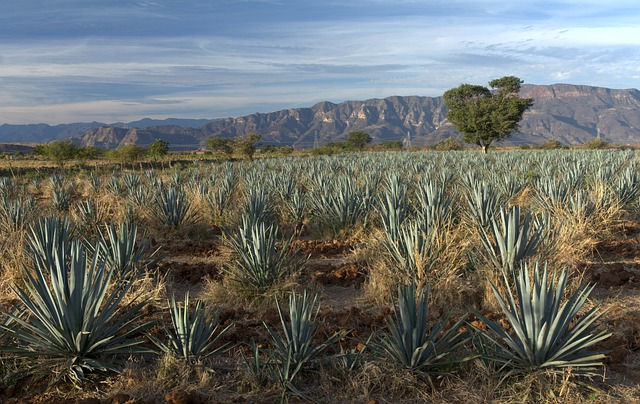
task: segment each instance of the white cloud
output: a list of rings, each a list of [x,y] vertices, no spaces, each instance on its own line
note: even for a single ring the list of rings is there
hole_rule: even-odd
[[[635,2],[623,0],[612,5],[593,0],[545,2],[461,1],[410,1],[360,0],[352,2],[198,2],[187,0],[179,3],[161,1],[102,3],[99,13],[70,1],[77,9],[59,9],[48,22],[41,14],[42,31],[58,35],[37,35],[39,27],[28,20],[11,22],[19,17],[0,6],[0,68],[0,81],[6,84],[0,98],[0,122],[24,118],[25,122],[75,120],[125,120],[130,118],[178,116],[217,117],[296,106],[308,105],[324,99],[335,101],[394,95],[440,95],[443,91],[464,82],[486,84],[490,79],[513,73],[530,83],[547,84],[560,81],[624,88],[640,86],[640,30]],[[37,1],[23,0],[21,12],[26,13]],[[115,25],[111,31],[105,21]]]

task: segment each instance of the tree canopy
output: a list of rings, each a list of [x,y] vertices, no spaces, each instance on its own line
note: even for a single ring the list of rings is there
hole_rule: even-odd
[[[236,138],[234,146],[237,153],[244,156],[250,160],[252,160],[259,142],[262,137],[261,135],[254,133],[250,133],[244,137]]]
[[[162,140],[156,140],[150,144],[146,152],[147,154],[155,160],[156,159],[167,155],[169,150],[169,142]]]
[[[461,134],[465,142],[479,145],[482,149],[483,153],[487,153],[488,148],[493,141],[501,141],[510,136],[513,131],[517,129],[519,123],[525,111],[533,105],[533,99],[520,97],[519,93],[522,80],[514,76],[506,76],[489,82],[490,89],[481,85],[463,84],[444,93],[444,99],[448,110],[447,117]]]
[[[230,158],[233,153],[233,146],[234,140],[230,138],[220,137],[212,137],[207,140],[206,145],[208,149],[215,153],[222,153],[226,158]]]
[[[346,144],[349,149],[362,151],[372,140],[372,139],[366,132],[362,131],[354,131],[349,133],[346,140]]]
[[[122,164],[134,164],[144,157],[148,150],[143,147],[133,144],[120,145],[116,150],[110,150],[108,154],[109,158]]]
[[[63,168],[68,161],[82,157],[82,154],[85,149],[69,140],[58,140],[42,145],[40,145],[34,149],[34,154],[41,154],[56,163],[59,167]]]

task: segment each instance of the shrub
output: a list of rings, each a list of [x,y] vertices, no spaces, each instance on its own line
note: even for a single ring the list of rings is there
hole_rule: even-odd
[[[439,141],[435,143],[432,147],[433,150],[442,151],[449,151],[462,150],[463,148],[461,142],[456,139],[452,137],[447,138]]]
[[[567,149],[568,147],[559,141],[554,139],[550,139],[545,143],[540,146],[540,148],[544,150],[563,149]]]
[[[608,142],[599,138],[595,138],[585,142],[582,148],[595,150],[596,149],[605,149],[609,147],[610,146]]]

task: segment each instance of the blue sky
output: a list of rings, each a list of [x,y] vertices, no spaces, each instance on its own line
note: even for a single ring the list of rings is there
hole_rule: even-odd
[[[325,100],[336,102],[401,95],[437,96],[461,83],[486,84],[491,79],[513,74],[532,84],[572,83],[617,88],[640,88],[640,6],[637,0],[491,1],[477,0],[154,0],[8,0],[0,2],[0,123],[63,123],[94,120],[104,122],[130,121],[144,117],[217,118],[306,106]]]

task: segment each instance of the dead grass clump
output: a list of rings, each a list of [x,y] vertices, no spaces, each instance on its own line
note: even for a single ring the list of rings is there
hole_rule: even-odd
[[[126,394],[132,398],[146,402],[172,402],[167,398],[180,396],[189,397],[200,397],[203,402],[208,402],[211,397],[224,390],[228,394],[234,384],[227,381],[228,375],[223,374],[187,363],[170,355],[161,355],[155,358],[147,358],[136,362],[130,361],[121,374],[114,377],[108,381],[108,387],[109,395]]]
[[[431,242],[435,253],[432,261],[424,262],[424,257],[417,257],[415,261],[419,264],[419,268],[398,268],[396,263],[386,255],[380,245],[381,238],[380,233],[374,233],[365,244],[366,258],[369,263],[369,272],[368,277],[364,284],[364,298],[374,303],[382,303],[386,301],[390,289],[394,289],[398,283],[411,283],[411,276],[415,276],[419,283],[431,285],[431,298],[435,306],[454,308],[462,308],[469,304],[473,304],[477,300],[475,296],[477,288],[475,281],[469,282],[473,275],[465,273],[469,266],[468,256],[466,252],[469,247],[470,242],[461,226],[448,226],[440,230],[434,230],[436,235]]]
[[[2,262],[0,264],[0,294],[6,298],[10,296],[15,298],[12,287],[18,280],[24,277],[25,264],[28,265],[30,261],[25,252],[25,247],[27,230],[23,229],[6,233],[4,239],[0,239],[0,257]]]

